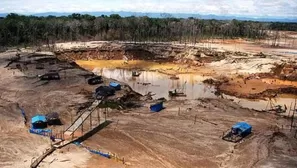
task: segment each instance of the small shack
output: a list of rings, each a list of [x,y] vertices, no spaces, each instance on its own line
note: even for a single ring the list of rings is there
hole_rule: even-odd
[[[55,72],[49,72],[51,73],[47,73],[43,75],[39,76],[40,80],[60,80],[60,76],[59,73]]]
[[[43,115],[37,115],[33,117],[32,116],[31,122],[33,130],[34,129],[42,129],[47,127],[47,121],[45,116]]]
[[[88,80],[88,84],[90,85],[94,85],[103,83],[102,76],[96,76],[94,77],[93,77],[89,79]]]
[[[132,77],[137,77],[141,75],[141,72],[136,71],[132,71]]]
[[[235,124],[234,124],[231,129],[228,133],[223,135],[222,139],[230,142],[235,142],[235,143],[240,141],[244,138],[252,133],[252,126],[249,124],[245,122],[239,122]]]
[[[47,114],[46,113],[46,118],[48,125],[62,125],[61,120],[59,118],[59,114],[56,112],[52,112]]]
[[[107,86],[98,86],[100,87],[96,88],[95,93],[95,98],[97,99],[101,99],[105,97],[114,95],[115,93],[115,89],[113,87]]]
[[[121,85],[118,83],[114,82],[110,82],[109,86],[115,89],[116,90],[121,90]]]

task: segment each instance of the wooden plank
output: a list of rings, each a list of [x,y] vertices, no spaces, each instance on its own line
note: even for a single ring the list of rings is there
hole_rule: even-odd
[[[78,129],[84,122],[92,113],[95,109],[101,102],[101,100],[99,101],[95,100],[97,101],[94,101],[92,105],[91,104],[91,108],[90,106],[87,111],[86,111],[81,115],[72,123],[70,127],[66,128],[68,129],[64,131],[67,132],[72,132],[72,133]]]
[[[87,111],[82,114],[66,129],[64,133],[68,133],[70,132],[73,136],[73,132],[80,126],[81,126],[84,122],[92,113],[101,102],[97,100],[93,102],[93,104],[88,109]],[[79,137],[75,139],[72,138],[71,141],[67,141],[63,140],[60,142],[55,143],[57,144],[52,145],[50,149],[48,149],[41,155],[36,159],[33,161],[30,167],[32,168],[36,168],[42,161],[45,158],[52,153],[58,148],[61,148],[79,139],[81,137]],[[100,121],[98,125],[100,125],[105,122],[100,123]],[[61,133],[61,138],[63,134],[64,135],[65,134]],[[99,122],[100,120],[100,115],[99,117]],[[92,127],[91,129],[90,131],[92,131]],[[90,123],[91,125],[92,126],[92,123]],[[91,121],[91,116],[90,119]],[[84,136],[83,134],[82,136]]]
[[[32,168],[36,168],[42,161],[42,160],[48,156],[49,155],[56,150],[56,148],[52,146],[50,149],[48,149],[41,155],[32,163],[30,167]]]

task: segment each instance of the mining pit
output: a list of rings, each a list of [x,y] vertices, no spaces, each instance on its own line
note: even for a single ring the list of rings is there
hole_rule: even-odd
[[[84,167],[88,168],[103,167],[209,167],[217,168],[222,167],[243,167],[297,167],[297,154],[296,127],[290,127],[297,123],[292,115],[296,105],[297,88],[296,83],[297,75],[295,58],[287,55],[277,56],[268,52],[262,54],[243,51],[234,51],[212,48],[166,44],[141,44],[98,42],[88,42],[86,47],[69,47],[70,44],[56,44],[61,47],[54,52],[29,52],[27,48],[20,51],[13,50],[0,53],[1,92],[0,127],[1,136],[0,155],[0,167],[29,167],[32,161],[41,154],[50,144],[50,138],[29,134],[30,120],[25,124],[18,106],[25,110],[28,119],[37,114],[45,114],[49,112],[58,112],[63,125],[50,127],[53,131],[62,132],[85,109],[89,108],[94,100],[94,90],[100,85],[88,85],[87,80],[95,75],[101,75],[103,79],[103,85],[108,85],[112,81],[122,84],[122,89],[106,99],[104,108],[109,110],[106,116],[112,123],[84,141],[83,144],[92,148],[113,153],[124,159],[124,162],[106,158],[92,154],[80,147],[71,144],[54,152],[41,163],[38,167]],[[252,135],[239,143],[232,143],[221,140],[222,134],[228,130],[235,122],[244,121],[250,123],[253,127]],[[149,106],[158,99],[164,100],[165,109],[157,113],[150,112]],[[37,77],[49,72],[58,72],[61,80],[42,81]],[[179,97],[168,97],[168,91],[178,89],[184,92],[185,96]],[[288,107],[285,112],[278,113],[270,110],[275,106],[284,104]],[[136,70],[140,72],[139,76],[133,77],[132,72]],[[104,107],[100,107],[95,110],[101,111]]]

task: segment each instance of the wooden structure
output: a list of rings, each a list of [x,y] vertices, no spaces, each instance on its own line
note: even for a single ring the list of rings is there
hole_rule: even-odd
[[[187,82],[186,82],[182,85],[183,86],[177,89],[172,90],[174,91],[169,91],[168,93],[170,98],[171,97],[182,97],[180,96],[186,97],[186,96],[185,92],[184,94],[186,85]]]
[[[105,109],[104,114],[105,115],[103,119],[102,118],[100,114],[102,114],[96,110],[95,110],[101,102],[101,100],[99,101],[97,100],[93,102],[93,103],[89,108],[80,114],[68,128],[60,133],[55,134],[51,133],[47,133],[43,135],[46,136],[54,137],[55,141],[55,143],[51,145],[51,148],[46,150],[46,151],[32,162],[31,167],[32,168],[36,168],[42,161],[45,158],[58,148],[61,148],[73,142],[79,141],[81,139],[85,138],[85,139],[90,135],[87,135],[93,132],[93,131],[97,129],[107,121],[106,119],[107,117],[108,111],[109,110]],[[97,116],[98,117],[92,117],[95,111],[97,111]],[[86,124],[88,125],[89,122],[89,126],[87,128]],[[81,131],[79,131],[79,128],[81,128]],[[78,134],[75,133],[77,132]]]
[[[171,91],[168,92],[169,96],[172,97],[186,97],[186,94],[182,92],[178,92],[175,88],[175,90]]]
[[[270,97],[267,103],[265,111],[279,113],[286,113],[287,109],[287,106],[285,105],[283,106],[279,105],[275,105]]]
[[[101,100],[105,97],[111,96],[114,95],[116,90],[112,87],[108,86],[98,86],[100,87],[96,88],[95,93],[95,97],[97,100]]]
[[[137,77],[141,75],[141,72],[136,71],[132,71],[132,77]]]
[[[84,123],[87,119],[88,117],[90,120],[90,126],[92,129],[92,120],[91,115],[92,113],[101,102],[103,100],[97,100],[95,101],[94,101],[92,105],[85,111],[79,116],[76,119],[65,131],[64,134],[70,136],[74,137],[74,133],[81,125],[82,131],[83,134],[83,125]],[[99,120],[99,124],[100,126],[100,122]],[[100,118],[99,119],[100,121]]]
[[[90,85],[94,85],[103,83],[102,76],[96,76],[94,77],[93,77],[89,79],[88,80],[88,84]]]
[[[43,75],[39,76],[40,80],[60,80],[60,76],[59,73],[51,72],[49,73],[47,73]]]
[[[56,148],[52,146],[48,149],[46,149],[46,151],[40,156],[35,160],[32,162],[30,167],[33,168],[37,168],[38,166],[42,161],[42,160],[55,151],[56,149]]]
[[[59,114],[56,112],[52,112],[47,114],[46,113],[46,117],[48,125],[62,125],[61,120],[59,118]]]
[[[174,75],[169,78],[172,80],[178,80],[179,78],[180,77]]]

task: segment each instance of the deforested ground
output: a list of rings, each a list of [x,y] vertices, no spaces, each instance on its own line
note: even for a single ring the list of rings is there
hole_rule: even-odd
[[[0,82],[1,99],[0,118],[0,167],[29,167],[32,159],[42,153],[50,144],[49,138],[42,137],[28,133],[30,119],[26,126],[17,105],[24,109],[29,119],[36,114],[43,114],[54,111],[59,113],[64,125],[51,128],[57,130],[62,130],[70,124],[71,118],[77,116],[82,108],[86,108],[93,100],[92,94],[97,86],[90,86],[86,82],[93,68],[99,67],[138,69],[172,75],[187,73],[197,73],[214,78],[210,85],[215,85],[216,89],[223,94],[244,98],[263,99],[272,95],[285,93],[295,95],[295,58],[290,55],[277,56],[268,52],[260,54],[259,49],[253,53],[243,50],[241,52],[231,51],[230,47],[223,51],[216,49],[201,49],[201,47],[187,47],[169,44],[163,45],[145,44],[147,45],[95,42],[90,44],[90,48],[62,49],[53,53],[33,53],[23,50],[17,60],[15,50],[1,53]],[[88,146],[116,154],[125,160],[125,164],[90,153],[82,148],[72,145],[68,146],[53,153],[41,163],[39,167],[138,167],[230,167],[297,167],[297,142],[294,136],[294,129],[290,131],[290,118],[272,113],[244,108],[233,101],[219,97],[198,99],[168,100],[164,103],[165,109],[158,113],[151,113],[149,107],[151,100],[128,89],[117,93],[113,100],[118,100],[129,95],[135,99],[138,106],[133,108],[121,108],[109,109],[108,118],[113,122],[82,143]],[[221,137],[233,124],[240,121],[245,121],[253,125],[253,134],[239,143],[224,142]],[[47,82],[39,81],[37,76],[50,70],[58,70],[61,76],[61,80]],[[36,64],[44,64],[44,69],[36,69]],[[123,57],[128,57],[128,64],[124,64]],[[95,64],[92,60],[99,60],[100,64]],[[112,80],[106,77],[105,84]],[[12,62],[8,65],[11,60],[16,60]]]

